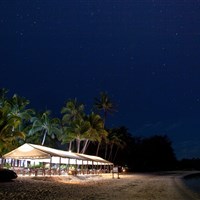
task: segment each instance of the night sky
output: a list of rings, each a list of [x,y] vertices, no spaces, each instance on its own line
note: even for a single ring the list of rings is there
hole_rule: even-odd
[[[0,0],[0,86],[9,89],[9,94],[16,93],[30,100],[30,107],[40,110],[51,109],[54,115],[58,115],[66,100],[77,97],[79,101],[85,103],[88,110],[92,107],[94,97],[99,96],[100,91],[106,91],[117,106],[118,112],[108,118],[108,123],[110,127],[126,126],[134,136],[150,136],[156,134],[167,134],[172,141],[175,152],[178,158],[187,158],[200,157],[200,0],[194,0]]]

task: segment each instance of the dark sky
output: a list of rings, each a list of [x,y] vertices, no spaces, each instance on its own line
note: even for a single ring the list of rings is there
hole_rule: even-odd
[[[200,0],[194,0],[56,0],[0,0],[0,69],[1,73],[0,86],[9,89],[11,94],[16,93],[27,98],[31,101],[30,107],[40,110],[49,109],[57,115],[67,99],[77,97],[79,101],[85,103],[88,109],[92,107],[93,99],[102,91],[107,91],[109,95],[118,106],[118,112],[111,116],[109,122],[110,126],[116,126],[125,125],[134,136],[148,136],[156,134],[167,134],[172,141],[177,158],[200,157],[200,17]]]

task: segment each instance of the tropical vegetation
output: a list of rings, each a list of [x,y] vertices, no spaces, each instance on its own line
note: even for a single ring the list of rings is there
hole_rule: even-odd
[[[116,106],[106,92],[100,93],[99,97],[94,98],[94,105],[90,112],[86,112],[85,105],[77,100],[76,98],[67,100],[61,109],[59,117],[54,117],[50,110],[46,110],[39,112],[29,107],[30,101],[23,97],[21,97],[15,94],[9,98],[7,89],[3,88],[0,91],[0,156],[26,142],[54,147],[59,147],[69,151],[91,154],[100,156],[119,165],[127,165],[136,170],[140,169],[141,170],[170,168],[169,163],[174,163],[176,159],[172,149],[170,139],[166,136],[156,136],[152,138],[137,138],[132,135],[125,126],[109,128],[107,121],[108,117],[108,114],[114,114],[116,111]],[[162,166],[156,161],[158,160],[162,160]]]

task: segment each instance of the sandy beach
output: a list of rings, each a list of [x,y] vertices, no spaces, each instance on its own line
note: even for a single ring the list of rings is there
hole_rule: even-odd
[[[189,172],[172,172],[166,173],[148,174],[121,174],[119,180],[115,174],[115,178],[113,179],[111,174],[95,175],[80,175],[76,177],[72,176],[64,176],[60,177],[56,176],[52,177],[20,177],[10,182],[0,182],[0,200],[20,200],[24,199],[35,200],[81,200],[110,200],[108,199],[122,200],[195,200],[200,199],[199,195],[194,193],[187,188],[182,181],[182,177]]]

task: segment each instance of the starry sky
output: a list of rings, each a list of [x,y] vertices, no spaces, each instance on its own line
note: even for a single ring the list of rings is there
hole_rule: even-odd
[[[200,157],[200,47],[200,0],[194,0],[68,0],[0,0],[0,87],[8,88],[11,94],[16,93],[30,100],[30,107],[40,110],[50,109],[57,116],[67,99],[76,97],[79,101],[85,103],[88,110],[92,107],[94,97],[99,96],[100,91],[106,91],[117,106],[118,112],[108,118],[108,123],[110,127],[126,126],[134,136],[149,136],[157,134],[167,134],[172,141],[175,152],[178,158],[187,158]]]

